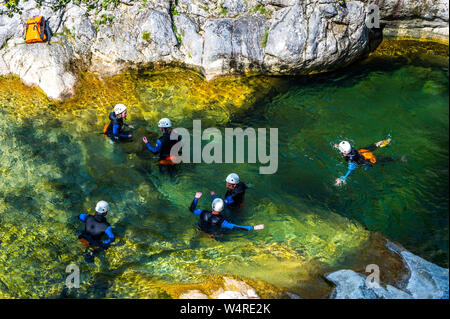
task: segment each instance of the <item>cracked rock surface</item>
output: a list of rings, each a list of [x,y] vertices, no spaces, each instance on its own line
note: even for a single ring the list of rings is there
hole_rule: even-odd
[[[131,68],[137,69],[148,68],[158,64],[172,64],[181,65],[200,71],[208,80],[231,74],[260,73],[271,75],[288,74],[305,74],[328,71],[350,64],[367,54],[380,37],[380,32],[367,27],[368,5],[378,3],[383,21],[388,21],[390,30],[401,24],[409,25],[411,30],[428,30],[419,34],[441,34],[446,25],[448,36],[448,0],[395,1],[391,0],[365,1],[347,1],[345,8],[333,0],[224,0],[220,1],[204,0],[120,0],[117,5],[102,6],[92,9],[84,3],[76,4],[72,1],[59,9],[57,0],[43,0],[39,8],[34,0],[19,1],[21,14],[16,13],[10,17],[5,14],[0,15],[0,75],[17,74],[26,84],[39,86],[51,99],[63,99],[73,94],[78,71],[86,70],[103,75],[114,75]],[[53,34],[50,43],[24,44],[25,23],[28,18],[39,15],[46,17]]]

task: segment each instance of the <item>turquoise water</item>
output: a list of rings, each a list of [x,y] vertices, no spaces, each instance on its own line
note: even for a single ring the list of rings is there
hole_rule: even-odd
[[[443,267],[448,267],[448,129],[448,59],[428,54],[420,58],[373,58],[339,73],[301,78],[252,78],[206,85],[195,73],[170,69],[159,72],[125,75],[124,81],[112,78],[109,83],[80,89],[83,93],[70,101],[58,104],[48,100],[38,91],[24,88],[16,79],[0,79],[0,141],[2,182],[0,190],[0,261],[5,269],[0,275],[0,297],[143,297],[158,298],[177,297],[168,286],[199,283],[209,276],[227,274],[264,282],[309,297],[321,296],[332,288],[319,277],[326,271],[349,267],[381,254],[372,247],[374,232],[396,241],[412,252]],[[145,134],[153,143],[158,135],[155,121],[164,116],[170,117],[177,126],[192,130],[192,119],[201,119],[204,128],[214,126],[223,131],[227,127],[279,128],[279,169],[275,175],[258,175],[259,164],[181,164],[174,179],[159,174],[156,161],[139,140]],[[257,232],[229,232],[216,240],[203,235],[196,227],[197,219],[187,210],[196,190],[204,193],[199,208],[208,208],[210,204],[209,190],[224,193],[224,179],[229,172],[237,172],[248,185],[245,209],[229,216],[234,223],[248,225],[264,223],[266,228]],[[75,238],[83,223],[76,220],[79,213],[93,210],[96,202],[102,199],[111,203],[108,219],[118,237],[114,246],[89,265],[83,260],[83,249]],[[346,164],[332,146],[344,138],[358,147],[363,147],[390,136],[393,142],[375,154],[397,157],[405,156],[407,160],[358,169],[345,187],[334,187],[334,179],[346,173]],[[113,104],[124,101],[129,106],[130,122],[137,126],[135,143],[112,145],[99,133]],[[80,265],[83,285],[77,292],[64,290],[65,268],[70,262]]]

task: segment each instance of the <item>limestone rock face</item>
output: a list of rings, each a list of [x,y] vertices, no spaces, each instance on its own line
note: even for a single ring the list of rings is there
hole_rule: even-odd
[[[400,255],[410,273],[410,275],[406,283],[400,282],[396,288],[390,285],[385,287],[367,281],[367,277],[352,270],[340,270],[327,275],[326,278],[336,284],[336,287],[332,293],[330,298],[343,299],[449,299],[449,270],[443,268],[431,263],[388,241],[387,247],[392,251]]]
[[[449,29],[449,0],[404,0],[400,1],[396,0],[370,0],[369,3],[377,3],[380,9],[381,23],[385,25],[384,30],[384,36],[391,38],[403,37],[414,38],[420,38],[438,40],[448,43]]]
[[[149,0],[145,2],[136,0],[126,0],[104,7],[100,1],[95,8],[89,7],[84,3],[76,4],[72,1],[61,7],[58,0],[43,0],[40,7],[34,0],[20,1],[19,6],[22,10],[21,14],[15,13],[10,17],[6,14],[0,15],[0,75],[15,74],[21,77],[26,84],[40,86],[51,98],[60,99],[70,96],[73,92],[79,70],[88,70],[103,75],[113,75],[130,68],[140,69],[168,63],[183,65],[203,73],[208,80],[222,75],[247,73],[282,74],[305,74],[327,71],[348,65],[368,53],[378,39],[376,30],[367,27],[368,7],[373,1],[347,1],[345,8],[333,0],[226,0],[222,1],[204,0]],[[404,28],[394,23],[407,24],[411,30],[422,30],[420,34],[448,34],[448,0],[407,0],[403,1],[379,0],[382,21],[388,21],[387,28],[401,33]],[[41,14],[48,20],[53,36],[50,43],[24,44],[25,23],[28,18]]]

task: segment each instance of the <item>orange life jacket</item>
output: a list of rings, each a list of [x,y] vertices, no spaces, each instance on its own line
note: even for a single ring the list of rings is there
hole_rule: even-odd
[[[109,124],[105,124],[104,128],[103,129],[103,133],[107,139],[108,136],[106,134],[106,132],[109,126]]]
[[[376,162],[376,158],[374,154],[368,150],[366,149],[360,149],[359,148],[358,153],[363,156],[365,160],[369,160],[372,164],[375,164]]]
[[[45,19],[41,16],[37,16],[27,20],[26,25],[25,43],[30,43],[43,42],[47,40],[47,36],[45,31],[46,25]]]
[[[169,156],[164,159],[159,160],[159,164],[164,165],[168,165],[172,166],[176,164],[172,161],[176,159],[176,156]]]

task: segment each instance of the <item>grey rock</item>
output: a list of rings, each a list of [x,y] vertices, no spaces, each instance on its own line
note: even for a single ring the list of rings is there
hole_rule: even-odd
[[[406,288],[412,295],[416,299],[449,299],[449,270],[438,266],[423,259],[407,251],[403,251],[401,254],[411,272],[411,276],[409,280]]]
[[[411,253],[389,241],[386,246],[392,251],[402,257],[406,267],[410,270],[410,275],[405,283],[399,282],[396,287],[387,284],[386,288],[379,285],[372,287],[366,283],[367,277],[352,270],[340,270],[327,275],[326,278],[334,283],[336,287],[333,291],[330,297],[338,299],[432,299],[449,299],[449,270],[438,266],[423,259]]]
[[[191,20],[184,14],[180,14],[179,16],[175,16],[173,21],[177,24],[177,29],[182,37],[181,42],[181,50],[184,55],[184,60],[187,64],[200,67],[202,66],[203,44],[203,38],[199,33],[199,29],[198,25]]]
[[[145,68],[157,63],[171,63],[182,64],[202,72],[208,80],[228,74],[248,72],[262,72],[268,74],[303,74],[332,70],[354,62],[369,52],[371,45],[371,31],[366,27],[367,7],[376,0],[347,1],[347,8],[343,8],[334,0],[224,0],[219,2],[212,0],[178,0],[175,10],[170,11],[173,1],[148,0],[145,4],[139,0],[124,0],[116,7],[110,6],[105,10],[88,10],[85,2],[78,5],[70,3],[54,12],[53,8],[59,0],[44,0],[38,9],[35,0],[20,1],[23,13],[12,17],[0,16],[0,74],[16,74],[22,77],[27,84],[38,85],[53,98],[63,98],[72,92],[77,69],[89,70],[102,75],[113,75],[130,68]],[[383,33],[390,36],[441,37],[448,36],[448,0],[406,0],[399,2],[395,0],[380,0],[381,17],[386,26]],[[37,45],[23,46],[26,19],[35,15],[42,15],[46,17],[53,32],[59,34],[54,37],[55,48],[45,48],[38,54]],[[37,69],[39,65],[46,68],[42,74],[52,69],[56,78],[47,83]],[[24,54],[20,59],[14,54]],[[110,17],[111,21],[105,21],[105,17]]]
[[[265,53],[270,56],[270,59],[266,59],[267,63],[282,64],[297,64],[301,59],[307,36],[306,18],[304,16],[303,11],[303,7],[298,5],[277,11],[269,31]]]
[[[10,73],[18,75],[26,85],[33,86],[35,85],[41,87],[48,97],[55,99],[61,99],[71,96],[74,92],[74,87],[76,83],[76,78],[71,72],[67,71],[69,67],[72,52],[69,46],[62,44],[55,44],[49,45],[45,43],[38,43],[31,45],[19,44],[5,50],[5,52],[1,57],[4,65],[0,69],[4,68],[7,72],[2,71],[3,74]]]
[[[386,37],[396,38],[397,37],[423,38],[440,40],[448,43],[449,29],[449,0],[405,0],[401,1],[393,0],[380,0],[378,1],[370,0],[366,3],[377,3],[380,9],[381,22],[386,25],[383,32]]]
[[[366,287],[365,277],[351,270],[347,270],[343,269],[332,273],[326,276],[326,278],[336,284],[336,287],[333,293],[334,299],[377,299],[377,294],[373,290]]]

